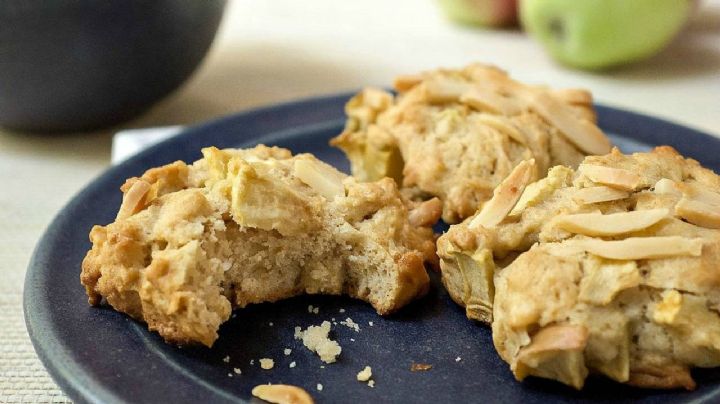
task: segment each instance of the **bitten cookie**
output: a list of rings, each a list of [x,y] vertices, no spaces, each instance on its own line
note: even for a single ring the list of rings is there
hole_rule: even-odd
[[[393,178],[401,187],[403,193],[414,200],[426,200],[437,196],[442,202],[442,218],[447,223],[456,223],[475,213],[479,206],[491,197],[493,189],[522,161],[535,158],[537,173],[545,173],[551,167],[557,165],[576,166],[587,154],[604,154],[610,152],[610,141],[596,125],[591,94],[583,89],[554,90],[543,87],[526,85],[513,80],[504,72],[492,66],[474,64],[459,70],[438,70],[415,76],[401,76],[395,81],[396,96],[382,90],[369,88],[362,91],[346,104],[347,123],[344,132],[330,142],[345,152],[351,162],[353,175],[361,181],[374,181],[387,176]]]
[[[494,345],[519,380],[531,375],[557,380],[579,389],[589,373],[599,373],[619,382],[647,388],[694,388],[690,367],[720,367],[720,177],[668,147],[660,147],[651,152],[623,155],[616,149],[608,155],[587,157],[576,171],[566,167],[553,167],[546,178],[530,185],[523,173],[531,163],[523,163],[495,190],[495,195],[479,212],[441,237],[438,242],[444,284],[455,301],[466,306],[469,317],[492,323]]]
[[[294,156],[286,149],[259,146],[248,150],[205,148],[202,159],[189,166],[181,161],[149,170],[142,177],[129,179],[122,187],[123,201],[115,221],[107,226],[95,226],[89,235],[93,245],[83,262],[81,277],[91,304],[99,304],[103,298],[116,309],[145,322],[169,342],[214,344],[220,324],[228,319],[232,308],[260,302],[271,302],[301,294],[346,294],[368,302],[381,314],[388,314],[427,292],[429,280],[423,264],[435,258],[433,233],[428,224],[441,214],[437,200],[418,205],[410,212],[391,179],[361,184],[308,154]]]

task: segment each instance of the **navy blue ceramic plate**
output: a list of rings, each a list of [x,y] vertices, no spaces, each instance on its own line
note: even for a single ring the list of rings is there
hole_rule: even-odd
[[[316,296],[296,298],[274,304],[264,304],[237,311],[235,317],[221,328],[221,337],[213,348],[179,348],[166,344],[142,325],[108,308],[91,308],[79,281],[80,263],[89,246],[88,233],[92,225],[112,222],[122,197],[118,189],[126,178],[141,174],[145,169],[178,160],[192,161],[200,157],[199,150],[203,146],[246,147],[261,143],[283,146],[297,152],[310,152],[345,171],[349,167],[341,152],[328,146],[328,140],[340,132],[343,122],[343,105],[349,93],[254,110],[192,128],[179,136],[154,147],[103,174],[79,194],[58,215],[37,246],[26,276],[24,303],[27,326],[39,357],[69,397],[79,402],[235,402],[249,400],[252,387],[262,383],[288,383],[304,387],[320,402],[489,402],[528,403],[554,401],[671,402],[720,400],[720,370],[695,371],[698,388],[694,392],[638,390],[601,379],[590,379],[582,393],[549,381],[534,379],[518,384],[493,348],[489,329],[466,320],[464,312],[450,300],[434,276],[430,295],[389,317],[381,318],[366,304],[345,298]],[[706,134],[652,118],[605,107],[598,107],[600,125],[614,136],[613,141],[627,152],[647,149],[653,145],[668,144],[719,172],[720,141]],[[295,325],[304,327],[334,318],[337,322],[349,317],[361,326],[359,333],[338,323],[333,332],[344,349],[337,363],[323,367],[319,359],[293,339]],[[373,389],[355,380],[356,373],[370,364],[376,384]],[[275,368],[269,371],[260,369],[257,359],[266,357],[275,359]],[[431,371],[410,372],[412,362],[432,364]],[[319,314],[308,314],[307,305],[319,307]],[[283,349],[292,348],[292,354],[284,356]]]

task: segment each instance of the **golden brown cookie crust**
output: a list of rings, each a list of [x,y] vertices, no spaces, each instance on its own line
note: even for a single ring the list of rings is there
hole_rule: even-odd
[[[720,367],[720,260],[720,230],[715,226],[714,213],[720,209],[720,177],[690,159],[685,159],[670,147],[659,147],[651,152],[625,155],[615,149],[608,155],[587,157],[576,171],[563,167],[554,167],[546,178],[528,186],[509,215],[496,225],[471,227],[474,217],[454,226],[438,240],[443,282],[454,300],[467,308],[468,317],[492,323],[494,344],[503,359],[508,362],[518,379],[531,375],[554,379],[581,389],[588,372],[599,373],[620,382],[648,388],[694,388],[690,367]],[[550,345],[537,335],[544,330],[554,333],[556,341],[566,341],[565,346]]]
[[[367,301],[381,314],[388,314],[427,292],[429,280],[423,264],[436,262],[433,232],[427,223],[436,221],[439,212],[431,205],[412,206],[420,211],[409,210],[391,178],[369,183],[360,183],[309,155],[292,156],[288,150],[261,146],[245,150],[207,148],[203,150],[204,158],[191,165],[179,162],[148,170],[142,177],[129,179],[123,186],[124,198],[116,221],[106,226],[95,226],[89,235],[93,246],[83,261],[81,281],[93,306],[104,300],[115,308],[145,322],[169,342],[213,345],[219,325],[228,319],[232,308],[260,302],[270,302],[305,293],[344,294]],[[410,225],[409,216],[414,216],[416,225]]]
[[[493,190],[521,161],[535,158],[539,174],[557,164],[576,166],[587,153],[609,153],[610,144],[606,136],[596,127],[591,94],[583,90],[556,90],[523,84],[513,80],[504,72],[492,66],[474,64],[458,70],[441,69],[414,76],[403,76],[396,80],[397,97],[384,91],[371,88],[363,90],[347,103],[346,110],[348,120],[344,131],[330,143],[342,149],[350,158],[353,174],[360,180],[376,180],[386,176],[396,179],[406,196],[422,200],[437,196],[442,202],[443,220],[448,223],[456,223],[473,214],[481,204],[490,198]]]

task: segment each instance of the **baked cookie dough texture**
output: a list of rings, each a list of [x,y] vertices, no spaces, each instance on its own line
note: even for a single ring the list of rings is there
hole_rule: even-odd
[[[81,282],[85,287],[91,304],[98,304],[104,299],[117,310],[143,321],[169,342],[214,344],[220,324],[229,319],[232,308],[263,302],[270,302],[302,294],[345,294],[368,302],[381,314],[391,313],[427,291],[430,282],[423,263],[436,260],[433,234],[429,223],[436,221],[440,213],[438,200],[412,205],[410,211],[390,178],[370,183],[360,183],[308,154],[293,156],[287,149],[261,146],[246,150],[207,148],[202,150],[203,157],[190,166],[180,161],[145,172],[141,177],[129,179],[122,187],[123,201],[115,221],[107,226],[95,226],[90,233],[92,247],[82,264]]]
[[[551,169],[546,178],[531,184],[526,174],[533,162],[522,163],[495,191],[494,197],[473,216],[453,227],[437,241],[443,281],[453,299],[466,308],[468,317],[492,324],[494,346],[519,381],[529,375],[552,379],[580,389],[589,373],[602,374],[616,381],[646,388],[694,388],[690,367],[720,367],[720,177],[668,147],[659,147],[651,152],[624,155],[615,149],[610,154],[585,158],[576,171],[560,165]]]
[[[437,70],[414,76],[401,76],[394,81],[397,96],[382,90],[369,88],[362,91],[346,104],[347,123],[344,132],[330,142],[346,153],[351,163],[353,175],[360,180],[372,181],[391,176],[400,185],[403,193],[413,200],[426,200],[437,196],[442,202],[442,219],[447,223],[456,223],[474,214],[480,205],[491,197],[494,188],[522,161],[535,158],[535,168],[532,179],[556,165],[576,166],[588,154],[602,155],[610,152],[610,141],[596,125],[591,93],[575,89],[555,90],[543,87],[526,85],[513,80],[504,72],[492,66],[474,64],[460,70]]]

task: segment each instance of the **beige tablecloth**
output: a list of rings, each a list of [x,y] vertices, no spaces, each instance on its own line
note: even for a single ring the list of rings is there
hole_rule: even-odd
[[[365,84],[388,85],[395,74],[440,66],[459,66],[475,60],[499,64],[520,79],[559,86],[580,86],[592,89],[599,101],[675,120],[720,135],[720,0],[708,0],[682,37],[661,55],[639,65],[601,75],[564,69],[550,62],[536,43],[517,31],[482,31],[451,26],[439,15],[432,0],[297,1],[291,0],[238,0],[231,3],[216,44],[200,71],[179,91],[139,119],[122,126],[126,128],[192,123],[251,107],[301,97],[357,88]],[[24,273],[34,246],[46,226],[68,199],[109,165],[111,135],[117,128],[98,133],[57,136],[19,134],[0,131],[0,330],[0,402],[61,402],[67,400],[45,372],[27,337],[21,307]]]

